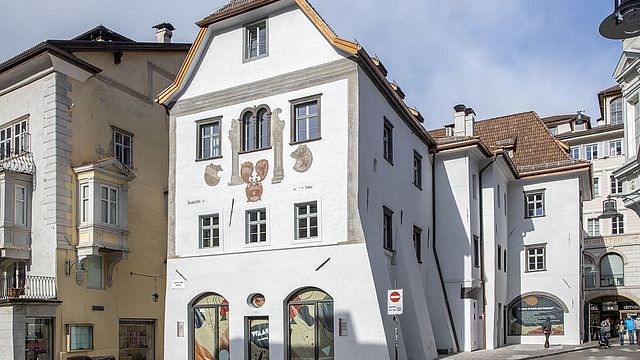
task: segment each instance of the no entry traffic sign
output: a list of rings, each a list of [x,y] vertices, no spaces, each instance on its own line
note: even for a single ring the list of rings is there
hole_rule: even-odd
[[[403,315],[403,289],[396,289],[394,290],[388,290],[387,303],[388,315]]]

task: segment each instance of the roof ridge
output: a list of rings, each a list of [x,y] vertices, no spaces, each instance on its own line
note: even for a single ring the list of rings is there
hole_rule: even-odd
[[[534,114],[538,116],[536,112],[532,110],[528,110],[530,111],[525,111],[506,115],[498,116],[486,119],[478,120],[475,121],[476,125],[478,123],[491,121],[498,120],[506,118],[519,116],[527,114]]]

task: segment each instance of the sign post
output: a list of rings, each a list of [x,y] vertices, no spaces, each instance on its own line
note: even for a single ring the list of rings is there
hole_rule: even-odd
[[[387,309],[388,315],[393,315],[395,334],[395,359],[397,360],[398,356],[398,316],[403,314],[403,289],[397,289],[395,290],[388,290],[387,301]]]

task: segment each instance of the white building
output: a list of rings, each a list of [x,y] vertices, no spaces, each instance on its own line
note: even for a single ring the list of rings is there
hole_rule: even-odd
[[[454,127],[429,135],[418,112],[406,106],[401,88],[386,79],[386,68],[357,44],[337,37],[306,0],[234,0],[197,24],[202,28],[175,83],[158,97],[170,110],[170,175],[165,356],[171,359],[226,359],[230,356],[320,359],[391,359],[396,351],[394,318],[387,315],[387,290],[404,288],[404,314],[399,317],[398,359],[435,359],[438,351],[468,351],[510,343],[542,343],[544,338],[537,333],[544,316],[553,316],[556,343],[580,343],[580,193],[590,194],[589,163],[571,160],[533,112],[475,123],[473,110],[457,106]]]

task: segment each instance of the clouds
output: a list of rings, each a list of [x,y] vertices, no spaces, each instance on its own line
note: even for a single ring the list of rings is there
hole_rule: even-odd
[[[313,4],[339,35],[348,39],[355,38],[367,48],[368,52],[378,54],[390,71],[390,78],[397,80],[407,94],[407,101],[421,110],[427,118],[427,127],[433,128],[452,121],[452,105],[463,103],[474,108],[481,118],[534,109],[541,115],[572,112],[584,109],[595,118],[599,117],[596,93],[614,83],[611,74],[621,51],[620,43],[601,38],[597,32],[600,21],[612,11],[610,1],[562,0],[311,0]],[[166,0],[155,1],[152,7],[148,2],[112,0],[107,7],[98,7],[91,1],[69,0],[62,2],[38,2],[37,6],[23,2],[7,2],[0,26],[0,32],[9,38],[0,48],[0,58],[5,59],[47,38],[69,38],[101,23],[125,35],[141,40],[154,40],[151,26],[164,21],[172,22],[177,28],[174,40],[192,42],[197,29],[193,23],[227,1],[191,0],[188,7]]]

